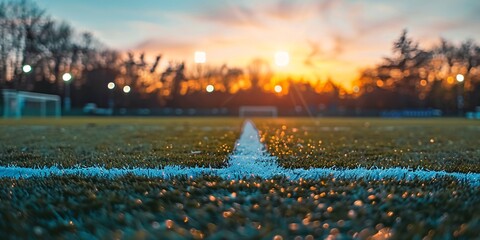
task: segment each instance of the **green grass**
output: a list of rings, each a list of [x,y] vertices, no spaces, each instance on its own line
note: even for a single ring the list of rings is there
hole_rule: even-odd
[[[275,238],[292,239],[299,235],[307,239],[323,239],[330,236],[340,238],[367,238],[389,233],[393,238],[416,239],[480,238],[480,187],[472,187],[447,178],[405,181],[386,179],[377,181],[326,179],[291,181],[281,178],[265,180],[251,178],[239,181],[229,181],[207,175],[196,179],[178,178],[168,179],[146,178],[129,175],[114,179],[72,176],[20,179],[0,178],[0,236],[13,239],[49,239],[60,238],[73,239],[112,238],[135,239],[198,239],[202,238],[219,239]],[[239,136],[243,120],[231,118],[64,118],[48,119],[0,120],[0,164],[36,167],[59,165],[65,167],[103,165],[107,167],[157,167],[171,165],[223,167]],[[405,167],[464,172],[480,172],[480,122],[457,119],[401,120],[369,119],[322,119],[289,118],[285,119],[254,119],[264,143],[272,154],[279,157],[279,164],[292,168],[327,167]]]
[[[6,120],[0,121],[0,164],[34,167],[60,165],[61,167],[101,165],[107,168],[118,167],[142,167],[149,168],[170,165],[223,167],[228,156],[232,151],[241,131],[242,120],[233,118],[85,118],[64,118],[62,119],[27,119],[18,121]]]
[[[263,180],[253,179],[238,181],[227,181],[214,177],[204,177],[196,179],[177,178],[168,180],[126,176],[118,179],[86,178],[71,176],[24,179],[0,179],[0,235],[9,238],[32,238],[50,239],[55,238],[90,239],[94,236],[107,239],[117,238],[130,239],[198,239],[204,237],[215,239],[265,238],[270,239],[277,235],[289,240],[299,236],[321,239],[331,235],[341,239],[356,237],[365,239],[378,233],[389,233],[395,238],[411,239],[434,238],[441,239],[456,238],[473,239],[479,237],[480,221],[480,188],[468,187],[450,179],[435,179],[431,181],[404,181],[388,180],[376,181],[325,179],[292,182],[284,179]]]
[[[354,168],[359,166],[368,167],[398,167],[419,168],[460,172],[480,172],[480,121],[458,119],[380,119],[318,118],[314,119],[302,118],[282,118],[278,119],[254,119],[260,133],[262,142],[266,144],[269,151],[279,158],[279,164],[285,167],[292,168],[327,167]]]
[[[170,165],[223,167],[240,134],[243,119],[227,118],[87,118],[31,119],[17,120],[0,120],[0,164],[34,167],[59,165],[63,167],[100,165],[108,168],[115,167],[159,167]],[[460,119],[393,119],[282,118],[278,119],[254,119],[263,140],[271,154],[277,156],[280,165],[290,168],[333,167],[343,168],[368,167],[403,167],[462,172],[480,172],[480,122]]]

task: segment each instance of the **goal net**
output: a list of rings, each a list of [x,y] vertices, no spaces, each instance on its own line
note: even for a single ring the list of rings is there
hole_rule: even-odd
[[[20,118],[26,116],[38,116],[45,117],[49,116],[60,117],[61,113],[60,98],[58,95],[45,94],[32,92],[18,91],[6,89],[2,90],[4,103],[3,110],[3,118]]]
[[[276,107],[272,106],[241,106],[239,109],[239,116],[242,117],[256,116],[261,117],[277,117],[278,115],[278,111]]]

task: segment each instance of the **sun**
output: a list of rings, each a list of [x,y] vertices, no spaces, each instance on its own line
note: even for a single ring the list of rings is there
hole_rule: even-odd
[[[275,64],[280,67],[288,66],[290,58],[289,57],[289,53],[285,51],[277,51],[275,54]]]

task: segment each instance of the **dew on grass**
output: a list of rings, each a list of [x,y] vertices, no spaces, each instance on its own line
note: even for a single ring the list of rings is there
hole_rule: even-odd
[[[283,240],[283,237],[280,235],[275,235],[273,238],[273,240]]]
[[[296,223],[290,223],[289,225],[289,229],[292,231],[297,231],[299,229],[299,225]]]
[[[151,224],[152,228],[155,229],[159,229],[160,227],[160,223],[156,222],[158,221],[153,221]]]
[[[44,233],[44,229],[43,228],[39,226],[35,226],[33,229],[33,230],[36,236],[37,234],[38,236],[43,234]]]
[[[174,222],[171,220],[169,219],[165,221],[165,225],[167,229],[172,229],[174,225]]]
[[[348,217],[352,219],[356,218],[357,214],[354,210],[349,210],[348,213]]]
[[[363,206],[363,202],[360,200],[355,200],[355,202],[353,202],[353,205],[358,206],[356,207],[360,207]]]

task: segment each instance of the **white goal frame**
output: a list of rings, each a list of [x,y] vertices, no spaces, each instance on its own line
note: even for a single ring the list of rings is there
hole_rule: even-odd
[[[3,115],[4,118],[8,118],[13,117],[19,120],[22,116],[22,110],[24,109],[26,101],[40,103],[40,117],[47,117],[47,102],[52,102],[55,104],[54,111],[54,117],[60,118],[61,114],[61,101],[60,96],[56,95],[46,94],[33,92],[19,91],[7,89],[2,90],[4,102]]]
[[[264,113],[270,113],[272,117],[278,117],[278,111],[277,107],[273,106],[241,106],[239,109],[239,115],[240,117],[257,116],[268,116],[266,115],[260,114],[262,115],[257,115],[255,114]]]

